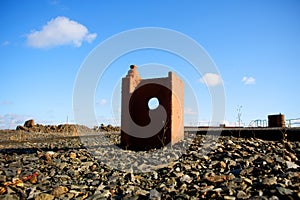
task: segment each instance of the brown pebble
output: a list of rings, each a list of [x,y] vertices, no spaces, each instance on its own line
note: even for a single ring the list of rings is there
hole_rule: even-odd
[[[226,167],[226,163],[224,161],[220,161],[222,162],[219,162],[219,167],[225,169]]]
[[[44,193],[40,194],[38,194],[35,198],[35,200],[53,200],[55,197],[52,195]]]
[[[37,179],[38,181],[37,176],[32,176],[29,181],[31,181],[29,182],[33,184],[37,183]]]
[[[67,187],[63,186],[59,186],[55,188],[51,191],[51,195],[56,196],[54,197],[58,197],[68,192],[69,191]]]
[[[47,153],[44,155],[46,161],[51,161],[51,155]]]
[[[75,154],[77,153],[71,152],[69,156],[70,156],[70,158],[74,159],[78,156]]]

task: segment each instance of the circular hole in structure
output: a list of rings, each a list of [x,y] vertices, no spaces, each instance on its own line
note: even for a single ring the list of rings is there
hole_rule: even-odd
[[[155,97],[151,98],[148,102],[148,108],[151,110],[155,110],[159,105],[159,100]]]

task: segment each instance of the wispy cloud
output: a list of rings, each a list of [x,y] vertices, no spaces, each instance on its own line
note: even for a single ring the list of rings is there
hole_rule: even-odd
[[[120,126],[121,122],[122,121],[118,118],[116,118],[105,116],[97,116],[97,122],[98,120],[99,124],[103,124],[102,123],[106,125],[110,124],[114,126]]]
[[[104,105],[108,102],[107,101],[106,99],[103,99],[99,100],[96,104],[103,106]]]
[[[196,111],[189,107],[188,107],[184,109],[184,114],[189,115],[195,115],[198,113]]]
[[[34,119],[35,123],[38,124],[52,124],[55,122],[50,120],[45,120],[37,119],[30,115],[26,115],[13,113],[8,113],[4,115],[0,115],[0,129],[14,129],[19,125],[23,125],[25,121],[29,120],[30,119]]]
[[[69,7],[68,7],[63,4],[62,4],[60,0],[50,0],[49,3],[50,5],[55,6],[60,9],[63,10],[69,10]]]
[[[27,45],[37,48],[46,48],[64,45],[72,45],[76,47],[80,47],[84,41],[90,43],[96,38],[97,34],[95,33],[89,33],[88,29],[83,25],[66,17],[62,16],[59,16],[54,19],[50,20],[46,25],[44,25],[42,29],[38,31],[33,31],[27,35]]]
[[[14,129],[19,125],[23,125],[25,121],[33,117],[29,116],[10,113],[7,114],[3,115],[0,115],[0,129]]]
[[[13,102],[8,100],[4,100],[0,102],[1,105],[12,105],[13,103]]]
[[[10,45],[10,42],[9,41],[5,41],[0,45],[2,46],[6,46]]]
[[[58,0],[51,0],[48,2],[52,5],[56,5],[60,4],[60,1]]]
[[[213,73],[206,73],[200,80],[200,82],[205,84],[210,87],[213,87],[219,85],[223,83],[222,78],[221,79],[220,75]]]
[[[256,79],[252,77],[248,77],[244,76],[242,79],[242,82],[246,85],[251,85],[256,83]]]

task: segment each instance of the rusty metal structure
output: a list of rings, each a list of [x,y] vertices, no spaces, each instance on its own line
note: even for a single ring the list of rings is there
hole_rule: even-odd
[[[121,119],[121,144],[125,149],[142,150],[146,150],[156,148],[160,148],[168,144],[172,145],[183,139],[184,135],[183,105],[184,99],[184,84],[175,73],[171,72],[168,73],[168,77],[149,79],[142,79],[139,74],[135,65],[131,65],[127,75],[122,80],[122,110]],[[158,108],[154,109],[149,108],[148,103],[151,98],[157,98],[159,104]]]
[[[268,115],[268,127],[285,127],[285,117],[284,115],[280,113],[281,114],[272,115]]]

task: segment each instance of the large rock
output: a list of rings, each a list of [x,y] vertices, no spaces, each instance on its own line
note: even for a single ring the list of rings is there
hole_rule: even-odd
[[[35,126],[34,120],[32,119],[25,121],[24,126],[23,124],[24,127],[31,128]]]

